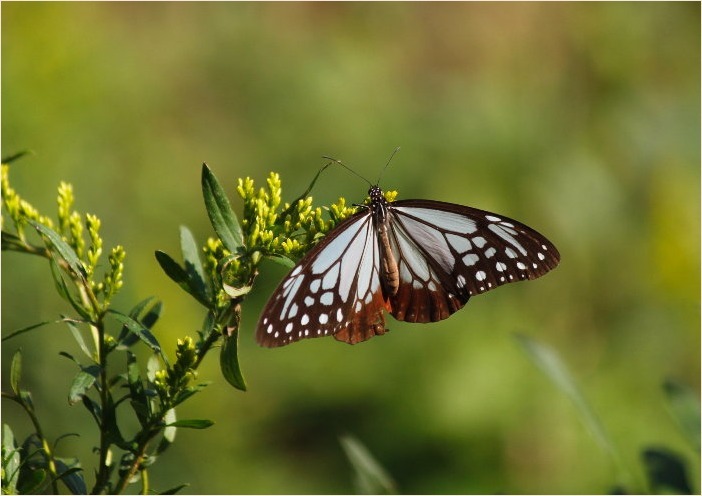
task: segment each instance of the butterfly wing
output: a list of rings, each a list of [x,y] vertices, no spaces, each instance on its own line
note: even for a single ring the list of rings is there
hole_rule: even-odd
[[[465,206],[430,200],[401,200],[390,204],[390,243],[399,268],[400,284],[397,293],[389,298],[390,313],[399,320],[413,322],[431,322],[445,319],[464,305],[470,297],[490,290],[507,283],[538,278],[558,265],[561,257],[554,245],[538,232],[515,220],[489,212]]]
[[[353,216],[339,225],[301,259],[295,267],[282,281],[269,300],[261,315],[257,326],[256,339],[260,345],[268,347],[282,346],[302,339],[332,335],[339,340],[354,344],[385,332],[383,311],[387,308],[382,292],[379,273],[379,249],[370,211],[364,211]]]

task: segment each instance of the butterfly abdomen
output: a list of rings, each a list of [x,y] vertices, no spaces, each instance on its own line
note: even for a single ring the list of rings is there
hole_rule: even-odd
[[[380,275],[383,286],[388,296],[393,296],[397,294],[400,282],[399,277],[399,271],[398,266],[393,254],[388,236],[387,224],[383,223],[378,229],[378,237],[380,249],[380,262],[381,268]]]

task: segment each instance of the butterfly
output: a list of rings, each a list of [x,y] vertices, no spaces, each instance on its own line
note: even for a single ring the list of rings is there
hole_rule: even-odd
[[[264,347],[279,347],[302,339],[329,336],[354,345],[386,332],[384,312],[388,312],[399,321],[425,323],[443,320],[462,308],[470,298],[508,283],[541,277],[559,264],[560,254],[551,242],[532,228],[504,216],[470,207],[440,201],[413,199],[388,202],[379,186],[369,188],[370,203],[358,206],[361,210],[338,225],[307,253],[281,282],[267,303],[257,323],[256,341]]]

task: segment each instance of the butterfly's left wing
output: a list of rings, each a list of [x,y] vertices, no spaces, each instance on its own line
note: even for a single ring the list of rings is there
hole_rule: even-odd
[[[470,297],[490,290],[507,283],[538,278],[558,265],[561,257],[554,245],[542,235],[522,223],[497,214],[465,206],[430,200],[401,200],[390,204],[390,242],[399,270],[400,283],[398,292],[389,299],[391,313],[396,319],[411,322],[431,322],[445,319],[464,305]]]
[[[383,313],[387,308],[379,276],[379,249],[370,211],[364,211],[353,216],[339,225],[316,245],[281,282],[269,300],[261,315],[257,326],[256,339],[260,345],[268,347],[283,346],[302,339],[333,335],[338,340],[354,344],[385,332]]]

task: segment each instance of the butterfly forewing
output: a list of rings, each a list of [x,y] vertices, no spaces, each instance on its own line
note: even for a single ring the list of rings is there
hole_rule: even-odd
[[[256,337],[258,344],[269,347],[283,346],[301,339],[332,335],[337,339],[353,344],[385,332],[383,311],[387,308],[382,294],[379,273],[379,251],[370,213],[366,211],[355,215],[341,224],[308,253],[284,279],[278,287],[264,309],[258,323]]]
[[[315,246],[282,281],[267,304],[258,322],[256,337],[259,344],[270,347],[285,345],[300,339],[333,335],[336,339],[354,344],[385,332],[384,311],[389,311],[396,319],[409,322],[431,322],[445,319],[464,306],[470,297],[508,283],[540,277],[558,265],[560,257],[554,245],[538,232],[515,220],[475,208],[431,200],[405,200],[389,203],[385,201],[379,188],[373,187],[369,192],[371,204],[338,226]],[[386,270],[388,264],[392,266],[392,282]]]

